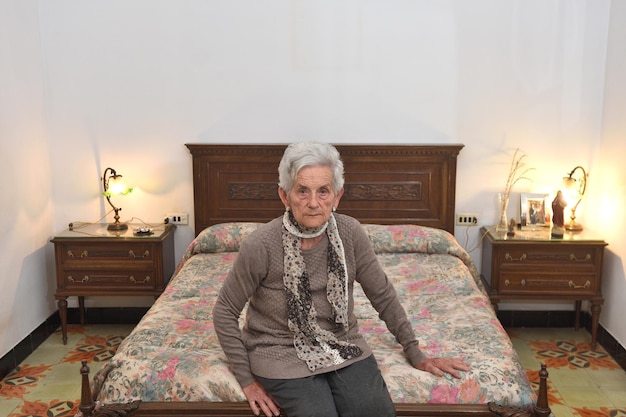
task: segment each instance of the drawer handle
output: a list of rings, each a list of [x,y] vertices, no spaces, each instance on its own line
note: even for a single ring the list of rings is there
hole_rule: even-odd
[[[87,250],[83,250],[80,255],[81,259],[82,258],[88,257],[88,252]],[[74,258],[75,256],[72,250],[68,250],[68,252],[67,253],[70,258]]]
[[[134,276],[130,276],[129,279],[131,283],[136,284],[145,284],[149,283],[151,279],[150,276],[146,276],[144,280],[139,280],[141,281],[136,280]]]
[[[524,253],[518,258],[514,258],[508,253],[506,253],[505,256],[505,260],[510,261],[524,261],[527,259],[527,255],[528,254]]]
[[[590,261],[591,257],[591,255],[590,254],[586,254],[586,256],[582,259],[578,259],[575,254],[570,254],[569,259],[571,260],[569,261],[580,262],[586,262]]]
[[[523,278],[520,282],[521,286],[525,286],[527,285],[527,281],[524,279]],[[509,287],[511,283],[508,279],[504,281],[505,286]]]
[[[75,280],[72,276],[68,276],[67,279],[70,283],[85,283],[89,281],[89,276],[85,275],[81,280]]]
[[[145,250],[142,256],[137,256],[134,252],[133,250],[129,250],[128,255],[133,258],[144,258],[149,256],[149,250]]]
[[[569,287],[576,289],[580,289],[589,288],[591,284],[592,283],[588,280],[586,281],[584,285],[576,285],[571,279],[568,283]]]

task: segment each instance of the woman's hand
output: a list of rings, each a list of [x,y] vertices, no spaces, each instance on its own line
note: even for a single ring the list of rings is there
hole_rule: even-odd
[[[469,371],[470,367],[462,360],[457,358],[428,358],[417,364],[415,367],[420,370],[428,372],[440,377],[447,373],[456,378],[460,378],[460,375],[458,371]]]
[[[278,406],[268,393],[265,390],[260,383],[255,381],[255,382],[242,388],[245,395],[249,403],[249,405],[254,415],[259,416],[261,411],[267,416],[280,416],[280,410]]]

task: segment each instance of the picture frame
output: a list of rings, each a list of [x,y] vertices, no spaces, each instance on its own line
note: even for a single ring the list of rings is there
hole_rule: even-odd
[[[520,207],[521,223],[522,227],[526,226],[527,227],[549,226],[550,222],[550,215],[548,209],[548,194],[538,193],[522,193],[520,197]]]

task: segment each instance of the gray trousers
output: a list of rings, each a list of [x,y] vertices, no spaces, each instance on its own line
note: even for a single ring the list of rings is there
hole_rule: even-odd
[[[375,358],[371,356],[339,370],[297,379],[271,379],[256,377],[266,390],[280,406],[283,414],[290,417],[395,417],[396,413],[385,382],[377,365]]]

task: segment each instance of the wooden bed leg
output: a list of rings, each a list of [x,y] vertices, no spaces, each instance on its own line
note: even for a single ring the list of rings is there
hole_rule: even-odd
[[[90,387],[89,382],[89,373],[90,369],[87,365],[87,361],[83,359],[82,364],[80,369],[81,379],[81,400],[78,408],[82,414],[83,417],[91,417],[94,409],[95,405],[93,401]]]
[[[81,382],[81,401],[78,407],[82,417],[125,417],[137,410],[141,401],[134,401],[130,403],[116,403],[104,405],[94,412],[95,408],[95,403],[93,400],[89,380],[89,374],[90,370],[85,359],[84,361],[83,359],[80,371],[82,377]]]
[[[548,403],[547,382],[548,372],[545,364],[541,364],[541,369],[539,373],[540,380],[539,383],[538,397],[536,405],[534,409],[536,417],[547,417],[551,414],[551,410]]]

